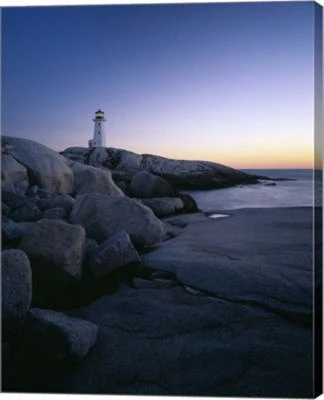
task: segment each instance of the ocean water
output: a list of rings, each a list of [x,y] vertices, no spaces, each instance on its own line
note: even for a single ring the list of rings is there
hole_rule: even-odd
[[[314,188],[321,190],[321,180],[314,180],[314,172],[310,169],[275,169],[253,170],[241,170],[247,173],[275,178],[294,179],[289,181],[271,181],[261,180],[261,184],[246,185],[242,185],[230,188],[202,191],[187,191],[195,200],[199,208],[203,211],[210,213],[217,212],[223,210],[246,208],[301,207],[313,206],[315,203]],[[318,201],[316,205],[320,205]]]

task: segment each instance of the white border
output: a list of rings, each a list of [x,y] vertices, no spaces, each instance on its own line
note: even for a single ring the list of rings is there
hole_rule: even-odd
[[[171,4],[178,3],[224,3],[255,2],[268,2],[268,0],[232,0],[228,1],[216,0],[188,0],[184,1],[170,0],[105,0],[95,0],[91,2],[88,0],[53,0],[49,1],[43,0],[35,0],[31,1],[27,0],[0,0],[0,7],[38,6],[52,6],[81,5],[116,4],[152,4],[167,3]],[[62,394],[58,395],[48,394],[25,394],[19,393],[7,394],[0,393],[0,399],[17,400],[23,399],[24,400],[55,400],[53,399],[72,400],[76,399],[83,400],[94,400],[103,398],[109,400],[150,400],[154,399],[161,400],[169,398],[165,396],[124,396],[120,395],[116,396],[112,395],[68,395]],[[201,397],[175,397],[176,400],[206,400],[209,398]],[[232,397],[214,397],[208,399],[223,400],[235,400],[238,398]],[[315,1],[324,7],[324,0]],[[295,1],[310,1],[308,0],[283,0],[288,2]],[[320,395],[317,399],[324,400],[324,395]],[[265,398],[259,399],[254,397],[253,400],[268,400]],[[270,0],[273,2],[284,1],[282,0]],[[281,400],[277,398],[274,400]]]

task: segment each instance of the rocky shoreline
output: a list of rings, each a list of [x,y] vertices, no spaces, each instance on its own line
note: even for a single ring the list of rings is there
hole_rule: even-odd
[[[246,183],[257,183],[257,178],[218,164],[196,161],[178,161],[150,155],[141,155],[118,149],[69,148],[60,154],[36,142],[4,136],[2,143],[2,390],[8,392],[28,392],[234,396],[312,397],[312,209],[240,210],[221,220],[214,220],[199,212],[193,198],[178,191],[184,188],[206,189]]]

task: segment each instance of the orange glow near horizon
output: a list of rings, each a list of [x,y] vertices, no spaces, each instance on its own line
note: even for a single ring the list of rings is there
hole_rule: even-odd
[[[185,151],[161,149],[160,153],[149,151],[139,151],[142,153],[150,153],[164,156],[169,158],[191,160],[209,161],[225,165],[237,169],[310,169],[314,168],[314,152],[312,146],[296,146],[280,148],[280,147],[275,148],[245,149],[242,152],[234,151],[230,149],[220,149],[216,150],[212,148],[208,149],[192,149]]]

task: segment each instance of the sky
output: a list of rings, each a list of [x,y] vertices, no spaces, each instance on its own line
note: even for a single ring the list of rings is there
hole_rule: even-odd
[[[98,108],[104,110],[106,118],[106,145],[141,153],[149,153],[180,159],[208,160],[239,168],[312,168],[314,155],[314,35],[315,6],[313,2],[267,2],[263,3],[240,3],[76,6],[62,7],[6,7],[2,9],[2,104],[1,133],[31,139],[60,151],[71,146],[86,146],[93,133],[93,117]]]

